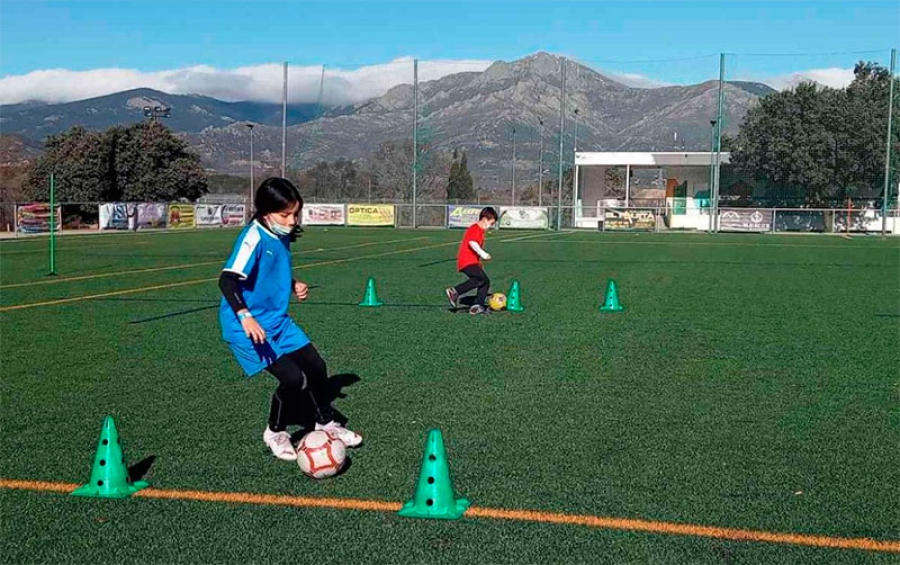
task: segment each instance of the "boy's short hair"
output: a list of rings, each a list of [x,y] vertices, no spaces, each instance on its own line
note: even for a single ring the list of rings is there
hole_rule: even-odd
[[[495,221],[498,219],[498,215],[496,211],[493,207],[487,207],[482,209],[479,216],[479,220],[487,218]]]

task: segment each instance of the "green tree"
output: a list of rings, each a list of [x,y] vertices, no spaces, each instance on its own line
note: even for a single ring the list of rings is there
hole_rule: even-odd
[[[354,163],[346,159],[339,159],[331,163],[324,161],[319,162],[312,168],[300,174],[298,180],[298,187],[303,195],[307,197],[322,200],[335,200],[339,201],[349,199],[358,198],[364,194],[360,184],[360,176]]]
[[[207,192],[207,179],[198,157],[188,151],[188,144],[159,122],[142,122],[126,127],[113,127],[105,133],[113,150],[114,188],[120,195],[118,199],[130,201],[172,201],[180,199],[195,200]]]
[[[853,83],[841,90],[820,87],[810,83],[801,84],[794,89],[772,94],[762,99],[759,105],[749,111],[735,139],[728,142],[733,148],[731,163],[738,171],[771,186],[770,196],[780,197],[786,205],[836,203],[848,197],[860,196],[878,198],[884,179],[885,134],[887,127],[889,72],[877,64],[861,62],[855,66]],[[896,161],[900,144],[900,120],[896,116],[893,128],[892,161]],[[894,115],[900,113],[895,106]]]
[[[448,200],[453,200],[467,202],[475,201],[476,197],[473,180],[467,165],[467,154],[463,151],[461,152],[454,150],[450,167],[450,174],[447,189],[447,196]]]
[[[55,178],[57,201],[86,202],[114,199],[116,193],[111,178],[111,154],[108,142],[102,135],[88,131],[80,126],[74,126],[66,132],[48,137],[45,142],[45,153],[35,160],[23,185],[24,192],[31,200],[49,200],[49,181],[52,172]]]
[[[161,124],[143,122],[126,127],[116,126],[104,132],[90,132],[77,125],[62,134],[48,137],[45,143],[45,153],[36,160],[29,172],[24,188],[31,199],[47,200],[50,173],[55,175],[58,200],[73,202],[119,201],[169,201],[181,199],[195,200],[207,192],[207,178],[198,157],[189,151],[186,143]]]

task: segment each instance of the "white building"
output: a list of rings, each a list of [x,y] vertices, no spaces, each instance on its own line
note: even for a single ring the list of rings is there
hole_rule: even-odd
[[[605,210],[609,208],[651,208],[668,215],[670,227],[705,229],[709,223],[709,195],[711,174],[716,154],[707,152],[576,152],[575,157],[575,227],[599,227],[604,219]],[[730,163],[730,153],[721,152],[721,165]]]

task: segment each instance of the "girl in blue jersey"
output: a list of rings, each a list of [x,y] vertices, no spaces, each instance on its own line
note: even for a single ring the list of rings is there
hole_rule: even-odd
[[[219,315],[223,336],[248,377],[266,370],[278,380],[279,384],[272,397],[268,426],[262,437],[277,459],[296,460],[296,454],[287,429],[289,419],[303,416],[304,411],[313,413],[315,428],[343,441],[350,448],[362,443],[362,437],[337,423],[327,396],[327,375],[326,364],[302,329],[289,317],[288,310],[292,293],[301,302],[308,297],[308,285],[293,279],[290,244],[296,237],[303,201],[297,189],[290,181],[280,178],[269,178],[260,185],[255,197],[255,212],[251,223],[241,232],[219,279],[219,285],[223,295]]]

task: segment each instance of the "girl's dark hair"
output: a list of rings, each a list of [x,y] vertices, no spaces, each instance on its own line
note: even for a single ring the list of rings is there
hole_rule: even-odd
[[[262,182],[256,191],[254,202],[254,209],[253,220],[260,220],[268,214],[280,212],[297,203],[302,210],[303,200],[297,188],[287,179],[276,177],[270,177]],[[291,241],[294,241],[302,230],[298,221],[294,231],[291,235]]]

